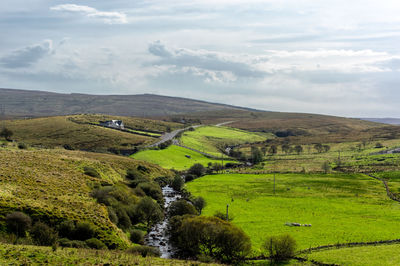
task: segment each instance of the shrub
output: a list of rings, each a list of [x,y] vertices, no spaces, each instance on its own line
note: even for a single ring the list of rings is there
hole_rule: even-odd
[[[76,240],[70,240],[66,238],[62,238],[58,240],[59,245],[63,247],[80,248],[88,248],[88,246],[84,241]]]
[[[171,203],[168,212],[170,216],[177,216],[177,215],[181,216],[186,214],[197,215],[197,211],[193,205],[189,203],[185,200],[181,199]]]
[[[293,257],[295,253],[296,247],[297,245],[295,239],[291,236],[287,234],[284,235],[276,236],[275,236],[268,238],[265,243],[264,247],[267,251],[271,259],[277,261],[282,261],[287,260]]]
[[[138,204],[136,208],[141,220],[146,226],[148,232],[149,232],[152,226],[157,223],[161,221],[164,217],[163,213],[159,205],[152,200],[152,199],[148,197],[144,197]]]
[[[7,128],[3,128],[0,132],[0,137],[4,137],[7,141],[10,141],[12,136],[13,136],[14,132]]]
[[[100,178],[100,174],[97,171],[97,170],[92,167],[86,166],[84,168],[84,174],[85,174],[92,177]]]
[[[189,182],[195,179],[195,176],[191,174],[187,174],[186,176],[185,174],[185,182]]]
[[[216,211],[213,216],[218,218],[222,220],[226,220],[227,219],[226,215],[227,214],[220,211]],[[234,216],[232,214],[228,214],[228,221],[230,221],[234,220]]]
[[[383,143],[378,142],[375,144],[375,148],[382,148],[385,147],[381,144]]]
[[[85,241],[86,245],[90,248],[95,249],[107,249],[106,245],[103,242],[96,238],[91,238],[86,240]]]
[[[142,183],[138,185],[138,189],[139,188],[144,191],[146,195],[158,201],[158,202],[162,202],[163,200],[163,196],[162,191],[158,184],[154,183]]]
[[[143,257],[151,256],[158,257],[161,255],[159,250],[155,247],[145,246],[136,246],[127,250],[127,252],[134,254],[139,254]]]
[[[73,239],[75,235],[75,228],[76,230],[75,224],[73,221],[67,220],[68,221],[63,221],[58,227],[58,232],[60,237],[63,237]]]
[[[21,149],[27,149],[27,145],[24,143],[18,143],[18,148]]]
[[[64,149],[69,150],[74,150],[74,148],[69,144],[64,144],[63,147]]]
[[[6,216],[6,222],[8,230],[13,233],[18,237],[23,237],[25,236],[27,231],[30,229],[32,221],[30,217],[27,215],[21,212],[12,212]]]
[[[130,238],[131,242],[138,244],[143,244],[144,242],[144,235],[142,231],[141,230],[137,230],[135,229],[130,232]]]
[[[138,171],[139,170],[133,169],[128,169],[127,171],[126,178],[130,180],[134,180],[139,179],[143,177],[143,174]]]
[[[78,224],[77,222],[76,228],[74,234],[75,235],[74,239],[80,240],[84,240],[83,241],[93,237],[95,233],[95,231],[92,225],[86,222],[79,222]]]
[[[41,222],[36,222],[34,226],[32,228],[30,232],[32,238],[37,245],[46,246],[50,246],[57,242],[58,237],[57,233],[52,228],[45,224]]]

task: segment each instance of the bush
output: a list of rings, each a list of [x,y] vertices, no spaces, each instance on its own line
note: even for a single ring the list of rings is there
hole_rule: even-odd
[[[187,174],[186,176],[185,174],[185,182],[189,182],[195,179],[195,176],[191,174]]]
[[[148,232],[149,232],[152,226],[157,223],[161,221],[164,217],[163,213],[159,205],[152,200],[152,199],[148,197],[144,197],[138,204],[136,208],[137,212],[140,216],[140,220],[145,224]]]
[[[134,254],[139,254],[143,257],[152,256],[156,257],[160,257],[161,256],[160,252],[156,247],[144,246],[136,246],[127,250],[127,252]]]
[[[85,166],[83,170],[84,170],[84,174],[85,174],[92,177],[100,178],[100,174],[97,171],[97,170],[92,167],[86,166]]]
[[[36,222],[34,226],[32,228],[30,232],[32,238],[37,245],[46,246],[50,246],[57,242],[58,237],[57,233],[52,228],[45,224],[41,222]]]
[[[18,148],[21,149],[27,149],[27,145],[24,143],[18,143]]]
[[[144,191],[146,195],[154,199],[159,202],[162,202],[163,200],[163,196],[162,191],[158,184],[154,183],[142,183],[138,185],[138,189],[139,188]]]
[[[95,231],[92,225],[86,222],[79,222],[76,226],[76,228],[74,234],[75,235],[74,239],[81,240],[83,241],[89,239],[93,237],[95,233]]]
[[[142,231],[141,230],[137,230],[135,229],[130,232],[130,238],[131,242],[138,244],[143,244],[144,242],[144,235]]]
[[[63,221],[58,227],[58,232],[60,237],[64,237],[66,238],[73,239],[75,236],[75,228],[76,230],[75,224],[73,221],[67,220],[69,221]]]
[[[138,179],[143,178],[143,174],[138,171],[139,170],[133,169],[128,169],[127,171],[126,178],[130,180],[134,180]]]
[[[216,211],[213,216],[218,218],[222,220],[226,220],[227,216],[226,218],[226,213],[224,213],[220,211]],[[228,221],[232,221],[234,218],[234,216],[233,215],[228,213]]]
[[[10,141],[12,136],[13,136],[14,132],[13,134],[13,131],[12,131],[7,128],[3,128],[0,132],[0,137],[4,137],[7,141]]]
[[[107,249],[106,245],[103,242],[96,238],[91,238],[86,240],[85,241],[86,245],[90,248],[95,249]]]
[[[284,235],[276,236],[275,236],[268,238],[265,243],[264,247],[267,251],[271,259],[277,261],[282,261],[287,260],[293,257],[295,253],[296,247],[297,245],[295,239],[291,236],[287,234]]]
[[[58,240],[59,245],[63,247],[78,248],[88,248],[88,246],[84,241],[76,240],[70,240],[66,238],[62,238]]]
[[[181,199],[182,200],[179,200],[172,202],[169,208],[168,212],[171,217],[179,215],[180,216],[187,214],[193,215],[197,215],[198,213],[196,209],[193,205],[189,203],[185,200]]]
[[[27,231],[30,229],[32,221],[30,217],[27,215],[21,212],[14,212],[7,215],[6,218],[7,229],[18,237],[23,237],[25,236]]]

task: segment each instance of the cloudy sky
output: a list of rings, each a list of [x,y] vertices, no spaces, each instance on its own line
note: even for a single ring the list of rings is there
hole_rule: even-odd
[[[7,88],[42,90],[67,93],[74,92],[97,94],[133,94],[150,93],[185,97],[250,107],[266,110],[304,112],[363,117],[399,117],[400,79],[400,0],[337,0],[333,1],[315,0],[150,0],[143,1],[101,0],[73,1],[45,0],[1,0],[0,8],[0,87]]]

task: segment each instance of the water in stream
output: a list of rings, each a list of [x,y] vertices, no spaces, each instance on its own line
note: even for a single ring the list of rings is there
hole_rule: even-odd
[[[169,258],[173,255],[175,250],[171,245],[166,231],[168,222],[167,210],[171,203],[181,198],[181,195],[178,193],[171,187],[167,185],[168,186],[162,187],[162,191],[164,199],[165,217],[163,221],[155,225],[151,230],[149,234],[145,237],[145,241],[147,245],[156,247],[160,250],[162,258]]]

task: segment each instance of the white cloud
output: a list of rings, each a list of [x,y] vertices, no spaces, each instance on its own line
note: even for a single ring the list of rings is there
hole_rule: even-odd
[[[72,4],[62,4],[64,5],[59,5],[51,7],[50,9],[54,11],[74,12],[83,14],[90,18],[97,18],[108,24],[124,24],[128,23],[127,17],[125,13],[119,12],[110,12],[100,11],[94,8],[87,6],[78,5]]]

